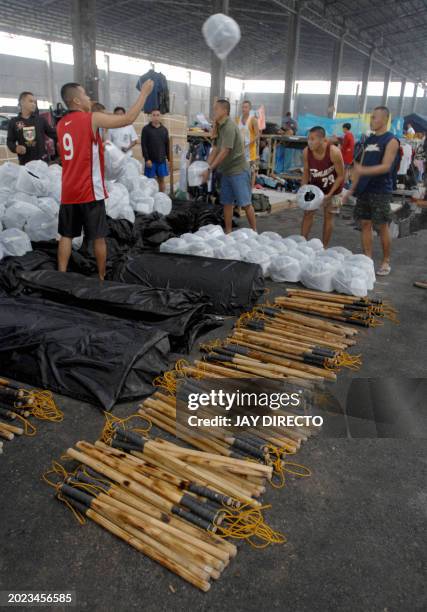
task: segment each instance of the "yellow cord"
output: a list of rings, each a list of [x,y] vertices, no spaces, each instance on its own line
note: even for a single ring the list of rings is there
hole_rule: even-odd
[[[298,463],[288,461],[284,461],[284,458],[288,453],[283,449],[278,448],[272,445],[268,446],[271,464],[273,468],[273,473],[271,478],[269,481],[273,488],[283,488],[286,484],[286,474],[291,474],[298,477],[310,477],[312,474],[310,468]],[[298,470],[289,469],[289,466],[292,466]]]
[[[64,417],[63,413],[56,404],[52,392],[45,390],[34,390],[22,389],[23,395],[24,408],[29,411],[31,415],[41,420],[46,420],[54,422],[61,422]]]
[[[115,426],[119,425],[124,429],[130,429],[135,432],[144,435],[148,434],[152,426],[151,421],[145,416],[138,414],[133,414],[124,419],[116,416],[109,412],[105,411],[104,413],[106,421],[100,437],[101,441],[110,446],[115,432]],[[147,428],[139,427],[129,427],[129,421],[136,418],[140,419],[148,423]]]
[[[238,510],[225,507],[224,511],[223,522],[217,528],[216,534],[224,538],[229,537],[241,540],[246,540],[249,544],[255,548],[265,548],[271,544],[282,544],[286,542],[286,536],[278,531],[274,531],[271,527],[267,525],[263,516],[262,511],[272,507],[269,505],[261,506],[256,508],[248,504],[243,504]]]

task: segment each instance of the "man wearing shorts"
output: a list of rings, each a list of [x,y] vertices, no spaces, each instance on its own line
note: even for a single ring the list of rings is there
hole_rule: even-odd
[[[72,238],[80,236],[83,229],[86,240],[94,240],[94,250],[100,279],[104,280],[105,274],[107,252],[105,238],[108,232],[104,199],[108,197],[104,181],[104,167],[103,146],[99,130],[104,129],[116,128],[131,124],[135,121],[153,87],[153,82],[150,80],[145,83],[135,104],[123,115],[108,114],[103,112],[91,112],[91,101],[82,86],[77,83],[66,83],[61,90],[61,96],[70,111],[57,123],[57,132],[62,164],[62,185],[58,232],[61,236],[58,249],[58,267],[60,272],[66,272],[72,248]]]
[[[204,182],[208,181],[210,172],[216,170],[221,173],[221,183],[220,200],[224,207],[225,234],[231,233],[232,225],[233,207],[236,205],[244,208],[250,227],[256,232],[256,219],[252,201],[251,177],[248,163],[245,158],[243,143],[239,129],[230,117],[230,104],[228,100],[220,99],[215,102],[214,109],[214,119],[215,123],[213,145],[208,161],[209,168],[204,175]]]
[[[246,160],[249,164],[251,173],[251,184],[253,188],[255,186],[256,178],[258,171],[258,166],[259,154],[258,150],[259,146],[259,130],[257,117],[251,116],[252,103],[248,99],[242,102],[242,115],[235,120],[239,128],[244,146],[245,156]]]
[[[303,151],[304,171],[302,185],[310,184],[318,186],[324,194],[323,207],[324,211],[323,234],[323,244],[326,249],[331,239],[336,214],[340,212],[342,204],[341,194],[344,180],[344,164],[341,152],[337,146],[331,144],[327,141],[324,127],[316,126],[309,130],[308,145]],[[304,211],[301,233],[304,237],[308,238],[314,219],[315,211]]]
[[[361,221],[362,238],[362,246],[365,254],[372,259],[373,231],[373,225],[377,225],[383,251],[383,260],[377,274],[381,276],[388,275],[391,270],[390,263],[391,241],[389,229],[389,224],[391,220],[391,203],[393,187],[393,174],[398,163],[399,147],[399,142],[387,128],[390,113],[387,107],[381,106],[375,108],[371,116],[371,128],[375,133],[366,139],[360,164],[355,162],[353,173],[353,185],[346,198],[355,192],[357,200],[354,210],[354,218]]]
[[[159,110],[153,110],[151,114],[151,121],[143,129],[141,135],[141,143],[142,151],[145,162],[145,167],[144,174],[149,178],[156,178],[158,182],[160,192],[166,191],[165,179],[169,174],[168,166],[169,160],[169,134],[167,129],[161,122],[161,115]]]

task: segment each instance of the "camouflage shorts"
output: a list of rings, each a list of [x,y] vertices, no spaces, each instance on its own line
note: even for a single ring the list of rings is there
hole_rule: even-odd
[[[392,217],[390,204],[393,196],[390,194],[366,193],[357,197],[357,201],[354,210],[354,220],[370,220],[374,224],[379,225],[391,222]]]

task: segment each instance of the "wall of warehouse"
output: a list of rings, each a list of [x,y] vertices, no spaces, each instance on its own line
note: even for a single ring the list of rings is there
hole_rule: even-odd
[[[33,91],[40,100],[50,101],[47,64],[43,60],[0,54],[0,98],[9,98],[16,99],[20,91],[27,90]],[[137,77],[133,74],[110,71],[109,104],[111,109],[117,105],[129,106],[135,99],[137,93],[135,86]],[[257,93],[249,91],[244,92],[244,97],[250,99],[255,107],[264,104],[268,121],[280,123],[282,111],[282,93]],[[301,93],[297,97],[296,114],[309,113],[325,115],[328,104],[328,94]],[[190,118],[192,122],[198,113],[209,113],[209,87],[192,84],[190,88]],[[171,106],[171,113],[187,115],[186,91],[188,85],[181,82],[169,81]],[[55,103],[60,100],[60,89],[62,84],[73,79],[73,66],[65,63],[53,63]],[[337,112],[358,113],[358,98],[353,95],[339,95]],[[105,71],[99,69],[99,94],[100,102],[106,103],[108,99]],[[235,91],[227,91],[226,95],[230,98],[233,117],[243,94]],[[427,116],[427,97],[418,97],[416,111]],[[381,102],[380,97],[368,96],[367,111]],[[392,113],[397,112],[398,96],[391,96],[388,101]],[[0,112],[16,112],[16,107],[12,105],[5,106],[0,103]],[[405,97],[404,115],[410,112],[411,97]]]

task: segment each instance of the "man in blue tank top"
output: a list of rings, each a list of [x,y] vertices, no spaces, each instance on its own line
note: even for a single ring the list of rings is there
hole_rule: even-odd
[[[375,108],[371,115],[371,128],[374,133],[366,139],[360,163],[355,162],[353,174],[353,182],[351,190],[346,194],[346,198],[354,192],[357,200],[354,212],[355,219],[361,221],[362,235],[362,245],[365,255],[372,258],[373,230],[373,224],[377,228],[380,236],[383,252],[383,260],[377,274],[381,276],[387,275],[391,272],[390,262],[391,240],[389,229],[389,224],[391,220],[391,204],[395,169],[399,152],[399,142],[387,128],[390,113],[388,107],[380,106]]]

